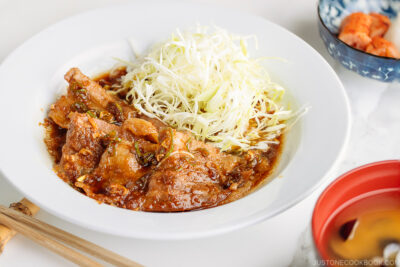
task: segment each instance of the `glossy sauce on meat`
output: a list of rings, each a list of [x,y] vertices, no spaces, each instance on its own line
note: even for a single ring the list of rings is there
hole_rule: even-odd
[[[196,140],[191,133],[176,130],[155,119],[151,119],[141,114],[125,101],[125,95],[116,93],[120,86],[120,77],[126,74],[124,68],[115,69],[92,80],[86,76],[78,68],[73,68],[64,76],[69,84],[67,95],[61,97],[51,106],[44,124],[46,130],[45,143],[50,154],[54,159],[54,169],[61,178],[76,189],[99,202],[134,210],[163,212],[186,211],[212,207],[230,202],[245,196],[267,179],[276,164],[282,145],[271,145],[268,151],[251,150],[239,153],[224,153],[210,144]]]

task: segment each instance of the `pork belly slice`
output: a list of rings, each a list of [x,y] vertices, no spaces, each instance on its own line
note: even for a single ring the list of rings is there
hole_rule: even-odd
[[[218,176],[212,168],[207,167],[206,161],[201,158],[197,159],[193,159],[186,154],[182,153],[173,155],[164,161],[159,168],[152,173],[148,178],[148,189],[145,197],[145,201],[142,205],[141,209],[147,211],[184,211],[214,206],[224,200],[227,196],[227,192],[222,191]]]
[[[69,120],[68,114],[73,111],[80,112],[86,112],[89,110],[94,110],[103,116],[105,120],[111,120],[121,123],[133,113],[135,113],[134,108],[130,106],[115,96],[110,94],[96,82],[85,75],[77,68],[72,68],[65,74],[64,78],[69,84],[67,95],[59,98],[51,107],[49,113],[49,117],[61,127],[68,128]]]
[[[186,131],[178,131],[168,127],[161,130],[159,135],[160,139],[160,148],[158,157],[159,159],[165,156],[168,152],[173,153],[177,153],[181,152],[186,153],[190,153],[196,158],[202,157],[206,160],[208,165],[212,165],[216,169],[222,174],[226,174],[230,172],[241,163],[242,159],[238,156],[224,153],[220,152],[220,150],[212,145],[201,141],[196,140],[194,136],[190,133]],[[171,147],[171,139],[173,144]]]
[[[147,169],[140,164],[137,159],[135,152],[134,144],[123,140],[117,143],[111,143],[103,154],[98,167],[93,173],[96,177],[102,177],[106,182],[106,186],[116,184],[124,186],[128,183],[133,183],[135,182],[146,173]]]
[[[101,157],[98,167],[89,175],[84,176],[84,179],[76,181],[74,185],[82,189],[83,189],[88,196],[109,204],[113,204],[125,207],[124,200],[131,192],[132,187],[136,187],[136,181],[145,174],[148,169],[144,167],[138,162],[133,144],[124,140],[117,142],[111,142]]]
[[[147,140],[154,143],[158,143],[158,132],[155,126],[149,121],[137,118],[130,118],[125,121],[123,125],[123,129],[130,132],[131,133],[135,136],[140,137],[142,137]]]
[[[71,112],[72,105],[75,103],[75,100],[71,97],[67,95],[62,95],[56,102],[50,106],[50,110],[48,116],[59,126],[63,128],[68,128],[69,122],[68,114]]]
[[[91,171],[84,173],[76,181],[74,185],[84,190],[87,195],[103,202],[120,206],[124,206],[124,199],[133,191],[137,191],[140,186],[137,182],[143,176],[150,171],[150,166],[154,166],[158,163],[155,159],[155,155],[158,149],[158,145],[143,139],[147,135],[134,135],[130,129],[126,126],[131,124],[128,120],[120,127],[88,117],[89,124],[92,119],[96,124],[100,121],[100,125],[96,125],[100,133],[99,137],[101,145],[106,148],[100,157],[96,157],[98,164],[91,164],[97,166],[91,168]],[[151,123],[147,122],[146,126],[153,128]],[[142,129],[138,132],[146,133],[146,129]]]
[[[210,144],[195,140],[191,133],[177,131],[167,127],[160,134],[160,148],[157,156],[161,158],[157,166],[147,178],[146,194],[141,209],[147,211],[185,211],[216,206],[242,197],[251,191],[252,187],[257,183],[259,177],[255,177],[256,172],[262,175],[268,175],[270,170],[270,164],[268,160],[263,158],[260,151],[249,151],[241,156],[224,153]]]
[[[59,166],[61,171],[64,172],[66,177],[71,177],[74,184],[76,178],[89,173],[97,166],[104,149],[102,145],[102,138],[108,134],[112,133],[116,133],[119,131],[119,127],[101,120],[90,117],[89,115],[74,112],[69,115],[70,121],[68,131],[67,130],[66,142],[62,149],[62,157]]]
[[[116,121],[121,122],[130,117],[132,112],[134,112],[134,108],[124,102],[117,97],[110,94],[96,82],[91,79],[85,75],[77,68],[73,68],[68,71],[64,77],[66,81],[72,84],[77,85],[82,88],[86,90],[87,94],[88,103],[88,107],[92,109],[105,110],[111,113],[115,117]]]
[[[164,128],[160,134],[160,148],[157,155],[159,162],[157,166],[147,178],[148,184],[144,203],[142,205],[142,210],[153,211],[185,211],[199,208],[212,207],[225,200],[229,193],[224,186],[227,179],[227,174],[240,164],[240,157],[221,153],[216,147],[196,140],[189,132],[183,132],[177,131],[171,128]]]
[[[76,181],[74,185],[82,189],[88,196],[97,200],[108,204],[131,209],[139,209],[144,185],[142,179],[151,169],[147,166],[143,165],[136,153],[135,143],[123,140],[116,142],[111,142],[101,157],[98,167],[90,174],[84,176],[84,179]],[[156,150],[157,145],[147,142],[148,146],[146,145],[146,141],[138,140],[138,144],[141,143],[139,148],[144,155],[146,153],[141,149],[151,149]]]
[[[70,84],[69,90],[74,90],[85,89],[87,93],[88,107],[92,109],[101,108],[106,108],[109,102],[115,101],[115,99],[109,94],[96,82],[92,80],[81,72],[78,68],[71,68],[64,76],[65,80]]]

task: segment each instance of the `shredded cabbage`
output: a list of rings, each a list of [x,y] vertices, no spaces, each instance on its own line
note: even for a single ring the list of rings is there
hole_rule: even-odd
[[[279,144],[279,137],[286,126],[285,121],[293,115],[291,110],[286,109],[280,102],[285,91],[283,87],[271,81],[267,72],[260,64],[260,59],[254,59],[249,57],[247,41],[251,37],[243,37],[230,34],[226,30],[216,27],[211,30],[206,27],[199,26],[191,32],[182,33],[178,30],[165,42],[157,45],[146,55],[128,66],[128,72],[123,78],[123,90],[127,90],[127,99],[142,113],[152,118],[156,118],[175,128],[192,132],[198,140],[211,142],[223,151],[258,149],[267,150],[270,144]]]

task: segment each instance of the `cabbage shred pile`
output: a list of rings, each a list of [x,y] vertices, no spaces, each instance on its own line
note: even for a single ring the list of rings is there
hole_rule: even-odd
[[[142,113],[152,118],[156,118],[177,129],[190,131],[198,140],[207,141],[224,151],[246,151],[252,149],[268,150],[270,144],[279,144],[279,137],[286,126],[285,121],[291,117],[293,113],[280,104],[285,89],[271,81],[267,72],[260,64],[261,59],[253,59],[249,57],[247,43],[250,37],[235,36],[220,28],[210,29],[198,26],[194,31],[182,33],[178,30],[165,42],[157,45],[147,54],[128,66],[128,72],[123,78],[123,86],[121,90],[127,91],[127,100]]]

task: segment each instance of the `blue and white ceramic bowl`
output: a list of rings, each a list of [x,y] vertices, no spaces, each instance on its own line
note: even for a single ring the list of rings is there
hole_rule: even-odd
[[[385,82],[389,82],[400,81],[400,60],[391,58],[372,55],[352,47],[339,40],[337,36],[342,19],[352,13],[360,11],[366,13],[375,12],[383,14],[392,19],[396,17],[400,9],[400,0],[320,0],[318,8],[319,20],[319,33],[330,55],[348,69],[356,72],[362,76]]]

